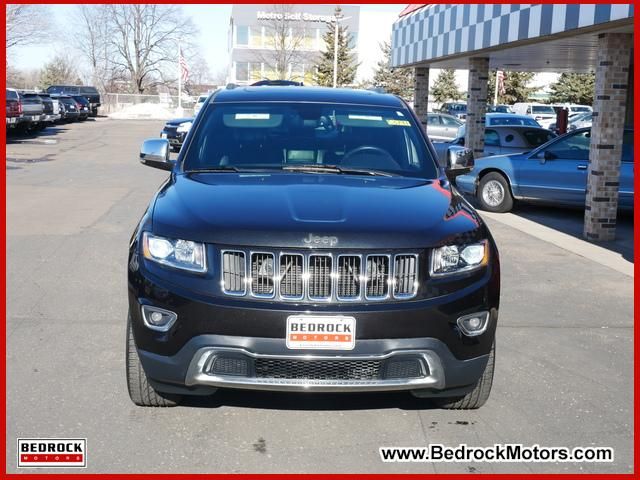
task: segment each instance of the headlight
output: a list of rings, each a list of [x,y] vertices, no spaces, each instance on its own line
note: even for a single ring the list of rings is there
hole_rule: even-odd
[[[192,122],[185,122],[183,123],[182,123],[178,126],[177,131],[179,133],[185,133],[189,131],[192,125]]]
[[[178,239],[170,239],[154,235],[148,232],[143,232],[143,251],[144,257],[158,263],[180,269],[203,273],[207,271],[205,248],[204,244],[196,242]]]
[[[449,245],[433,249],[431,256],[430,273],[431,276],[440,276],[470,271],[477,269],[483,266],[487,265],[489,253],[488,248],[488,242],[485,240],[481,242],[464,245]]]

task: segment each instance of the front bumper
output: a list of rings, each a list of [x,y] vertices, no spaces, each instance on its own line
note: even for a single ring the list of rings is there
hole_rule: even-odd
[[[161,138],[166,138],[169,142],[170,146],[175,147],[181,147],[183,143],[187,133],[177,132],[174,130],[166,130],[166,129],[161,132]]]
[[[499,288],[499,266],[496,262],[482,272],[477,272],[463,280],[466,286],[432,298],[376,304],[294,304],[275,301],[259,302],[233,298],[201,295],[165,282],[138,264],[135,273],[129,271],[129,302],[133,334],[142,365],[154,388],[169,393],[207,394],[219,387],[267,390],[306,391],[349,391],[422,390],[429,396],[455,391],[463,394],[475,384],[484,370],[493,341],[498,318]],[[289,315],[306,314],[319,315],[349,315],[356,319],[356,340],[354,350],[291,350],[286,347],[286,322]],[[319,377],[280,376],[258,375],[257,363],[266,361],[280,363],[291,361],[306,369],[333,368],[336,362],[377,362],[378,374],[373,376]],[[152,305],[175,312],[178,318],[168,332],[153,331],[146,327],[141,312],[141,305]],[[456,322],[460,316],[479,311],[490,311],[490,318],[486,332],[474,337],[463,336]],[[410,358],[418,362],[421,374],[389,378],[385,373],[391,360],[406,360]],[[233,371],[221,375],[212,368],[213,359],[221,356],[244,361],[242,376]]]
[[[155,389],[169,393],[208,394],[218,387],[278,391],[353,392],[404,390],[420,390],[424,394],[437,396],[453,390],[459,393],[471,389],[484,370],[488,359],[488,354],[462,361],[456,358],[444,343],[432,338],[426,338],[358,341],[354,351],[343,353],[316,352],[312,354],[295,354],[283,346],[283,342],[275,339],[207,335],[194,338],[174,356],[168,357],[138,350],[143,367]],[[324,366],[325,370],[340,365],[344,371],[355,370],[359,363],[387,365],[408,360],[412,359],[422,365],[420,371],[405,377],[396,375],[390,378],[383,372],[375,378],[323,378],[318,374]],[[270,363],[292,364],[302,369],[317,373],[306,378],[296,375],[290,377],[260,373],[255,365],[259,361]],[[246,368],[241,375],[236,372],[218,373],[212,370],[213,361],[219,358],[245,362]]]

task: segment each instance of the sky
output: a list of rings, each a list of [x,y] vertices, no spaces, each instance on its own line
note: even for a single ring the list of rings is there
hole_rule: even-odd
[[[228,61],[227,44],[227,35],[232,5],[213,5],[183,4],[184,13],[192,18],[199,31],[198,40],[204,57],[208,63],[212,74],[225,69]],[[390,39],[392,23],[397,19],[405,4],[360,5],[360,26],[358,46],[358,58],[361,63],[357,80],[369,79],[373,74],[373,69],[380,57],[379,43]],[[67,50],[63,40],[53,44],[39,45],[23,48],[12,54],[11,64],[21,69],[39,69],[57,54]],[[55,25],[66,25],[77,5],[53,5],[49,7]]]
[[[358,43],[358,59],[360,63],[356,81],[370,79],[377,62],[381,57],[379,43],[390,40],[392,24],[407,4],[362,4],[360,8],[360,15]],[[217,5],[183,4],[184,13],[191,17],[199,32],[197,40],[213,75],[221,71],[226,71],[228,61],[227,42],[228,28],[232,5],[228,4]],[[62,39],[57,42],[16,49],[9,59],[10,63],[20,69],[39,69],[57,54],[68,52],[68,47]],[[53,21],[58,28],[69,23],[77,6],[52,4],[49,7]],[[539,86],[550,84],[557,79],[557,74],[537,74],[534,83]],[[463,92],[467,90],[467,71],[459,69],[456,73],[456,81]],[[434,69],[430,75],[430,84],[435,80],[438,70]],[[81,62],[81,58],[75,57],[76,61]]]

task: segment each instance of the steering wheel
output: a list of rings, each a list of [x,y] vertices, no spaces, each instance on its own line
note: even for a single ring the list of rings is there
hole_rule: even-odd
[[[379,147],[366,145],[355,148],[346,153],[341,163],[343,165],[350,165],[354,167],[360,167],[378,169],[401,169],[401,167],[386,150]],[[355,156],[367,154],[378,158],[373,161],[366,159],[362,159],[359,161],[354,161]]]

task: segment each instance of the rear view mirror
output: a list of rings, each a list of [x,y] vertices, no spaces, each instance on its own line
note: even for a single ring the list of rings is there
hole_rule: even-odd
[[[142,145],[140,151],[140,162],[151,167],[169,171],[173,169],[174,163],[170,160],[169,155],[170,150],[168,140],[155,138],[145,140]]]
[[[472,150],[461,146],[450,146],[447,151],[447,165],[445,170],[448,178],[452,180],[456,177],[471,172],[474,166],[474,158]]]

